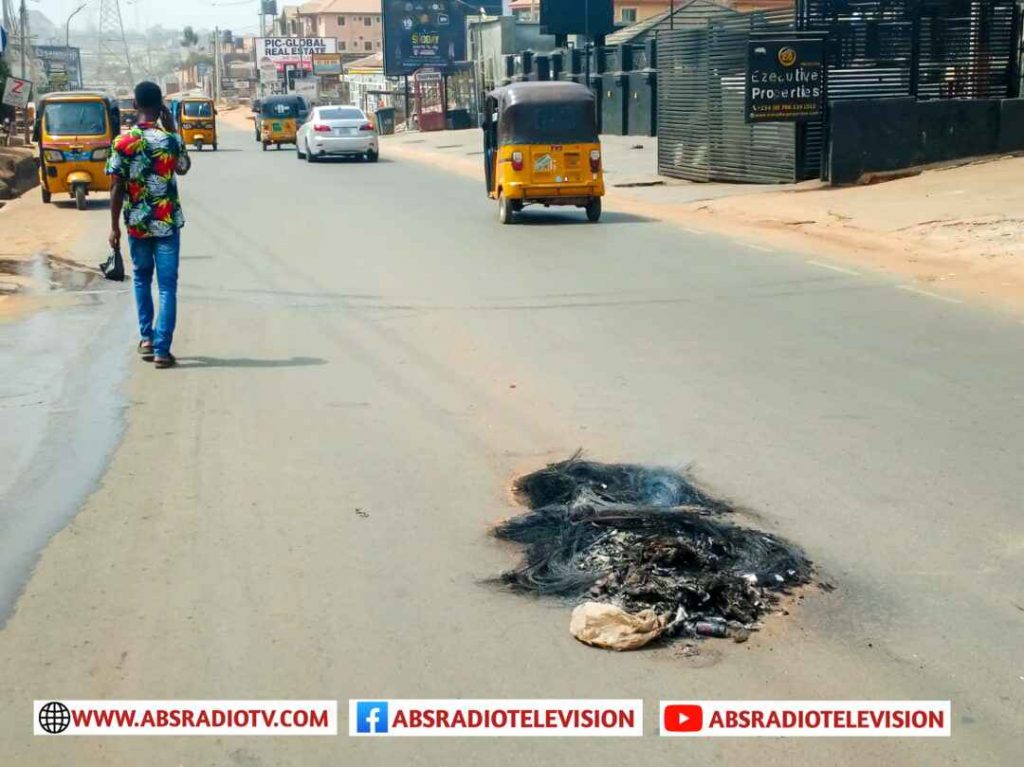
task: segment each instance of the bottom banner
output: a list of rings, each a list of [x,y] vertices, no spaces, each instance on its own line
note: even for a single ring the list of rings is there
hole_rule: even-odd
[[[722,737],[945,737],[950,735],[951,701],[764,701],[661,701],[660,734],[664,736]]]
[[[524,736],[534,737],[553,736],[641,736],[643,732],[643,705],[641,700],[494,700],[440,699],[428,700],[349,700],[349,735],[354,736],[373,737],[386,736],[453,737],[494,736],[501,737]]]

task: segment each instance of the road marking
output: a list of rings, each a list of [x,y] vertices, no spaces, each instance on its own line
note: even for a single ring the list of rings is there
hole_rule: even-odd
[[[771,253],[775,252],[773,249],[763,246],[756,244],[748,243],[744,243],[746,247],[757,250]]]
[[[861,276],[861,273],[854,270],[827,263],[814,260],[808,260],[806,263],[822,268],[848,275],[857,276]]]
[[[897,288],[905,291],[910,292],[935,299],[954,304],[963,304],[962,300],[924,290],[911,285],[898,285]]]

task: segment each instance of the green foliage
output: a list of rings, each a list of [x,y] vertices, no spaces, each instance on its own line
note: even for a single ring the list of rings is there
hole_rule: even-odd
[[[0,57],[0,84],[10,75],[10,69],[6,59]]]
[[[183,31],[180,45],[186,48],[190,48],[198,44],[199,38],[197,34],[191,26],[186,26]]]

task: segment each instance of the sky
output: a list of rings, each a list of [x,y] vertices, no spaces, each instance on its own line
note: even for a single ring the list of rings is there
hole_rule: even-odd
[[[160,24],[168,28],[180,28],[188,25],[203,29],[212,29],[217,26],[238,33],[253,33],[257,28],[258,0],[120,0],[123,22],[126,29],[144,29]],[[87,2],[86,8],[72,20],[72,29],[84,29],[90,24],[97,25],[101,0],[28,0],[28,7],[40,11],[59,27],[63,26],[69,14],[83,2]]]

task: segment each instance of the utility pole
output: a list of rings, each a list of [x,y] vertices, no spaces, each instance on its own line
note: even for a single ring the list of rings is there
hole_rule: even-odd
[[[27,79],[27,66],[26,62],[27,50],[27,33],[28,19],[26,5],[26,0],[21,0],[20,6],[19,17],[20,53],[20,66],[22,79]]]
[[[219,27],[215,27],[214,36],[214,69],[212,91],[213,99],[215,103],[219,101],[221,76],[221,55],[220,34]]]

